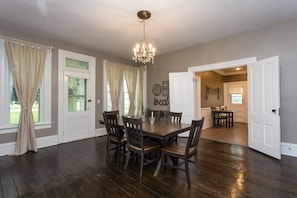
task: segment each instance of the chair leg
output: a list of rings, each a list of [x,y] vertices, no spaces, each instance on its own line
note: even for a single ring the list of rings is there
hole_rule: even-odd
[[[121,153],[121,145],[122,144],[118,143],[117,152],[117,166],[119,166],[119,164]]]
[[[165,169],[165,167],[166,159],[164,158],[168,157],[163,153],[165,152],[161,152],[161,162],[162,160],[161,165],[161,172],[164,173]]]
[[[198,161],[198,156],[197,152],[194,156],[194,157],[196,168],[198,175],[202,174],[200,172]]]
[[[187,181],[188,187],[191,187],[191,184],[189,170],[189,164],[188,160],[185,160],[185,168]]]
[[[110,142],[108,139],[106,149],[106,162],[107,162],[111,161],[109,160],[110,156]]]
[[[128,148],[127,157],[126,158],[124,170],[126,170],[128,166],[128,164],[130,159],[131,151],[130,152]]]
[[[142,179],[143,170],[144,162],[144,155],[145,154],[141,153],[141,160],[140,173],[140,179]]]

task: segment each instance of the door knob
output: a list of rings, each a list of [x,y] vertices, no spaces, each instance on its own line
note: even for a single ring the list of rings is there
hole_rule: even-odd
[[[275,115],[276,113],[276,109],[272,109],[272,111]]]

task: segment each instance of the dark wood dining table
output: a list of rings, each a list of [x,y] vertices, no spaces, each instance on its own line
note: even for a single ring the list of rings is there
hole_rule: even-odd
[[[143,121],[142,127],[144,135],[147,137],[153,138],[159,140],[160,143],[164,146],[169,143],[170,139],[170,138],[174,137],[180,133],[185,132],[190,130],[191,126],[191,124],[183,123],[173,123],[166,120],[157,120],[152,124],[150,123],[148,119],[147,119]],[[158,173],[161,165],[161,159],[160,159],[156,168],[154,175],[155,177]],[[123,126],[122,118],[121,120],[120,118],[118,124],[121,126]],[[98,121],[102,124],[104,124],[104,121]],[[174,164],[175,163],[173,158],[172,160]]]
[[[152,124],[148,121],[150,120],[144,120],[142,126],[143,132],[145,136],[160,140],[162,142],[167,143],[163,141],[165,141],[171,137],[174,137],[180,133],[190,130],[191,126],[191,124],[181,123],[173,123],[166,120],[157,120]],[[118,122],[119,126],[123,126],[123,123],[121,117]],[[104,121],[102,120],[98,121],[102,124],[104,124]]]

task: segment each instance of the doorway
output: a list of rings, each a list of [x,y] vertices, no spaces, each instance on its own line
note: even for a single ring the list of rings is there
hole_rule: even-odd
[[[59,143],[63,143],[88,138],[95,136],[95,64],[95,57],[93,57],[63,50],[59,50],[59,75],[59,83],[58,87],[59,97],[59,120],[58,129]]]
[[[217,128],[210,127],[206,129],[203,130],[202,135],[201,137],[204,138],[222,142],[240,145],[244,146],[248,146],[248,124],[246,123],[235,123],[234,127],[229,129],[228,127],[227,129],[223,127]],[[195,72],[195,73],[199,72],[216,71],[220,72],[219,71],[223,72],[223,70],[231,69],[240,66],[246,65],[257,61],[256,57],[253,57],[249,58],[231,61],[212,64],[208,65],[204,65],[195,67],[191,67],[187,70],[190,72]],[[198,117],[201,117],[201,103],[196,105],[196,112],[198,112]],[[236,133],[237,129],[240,132]],[[211,116],[210,111],[209,112],[209,116]],[[245,100],[246,104],[247,106],[247,100],[246,102]]]
[[[195,76],[199,76],[201,83],[201,114],[206,120],[201,137],[205,139],[244,146],[248,146],[248,134],[247,113],[248,109],[247,104],[248,100],[247,93],[247,66],[238,66],[238,67],[226,69],[195,73]],[[228,128],[224,125],[213,126],[212,111],[211,107],[215,107],[217,109],[222,109],[232,111],[234,124],[231,128]]]

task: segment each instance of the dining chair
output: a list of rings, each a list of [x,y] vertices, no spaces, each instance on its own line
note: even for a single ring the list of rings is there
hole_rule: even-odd
[[[221,124],[226,126],[227,129],[228,126],[228,121],[230,118],[230,114],[226,113],[221,113],[220,116]],[[221,106],[220,109],[222,111],[227,111],[227,106]]]
[[[182,112],[173,112],[169,111],[168,114],[168,118],[171,123],[177,124],[181,123],[182,116]],[[173,141],[177,142],[178,138],[178,135],[174,136],[176,137],[170,138],[169,142],[173,142]]]
[[[118,120],[119,118],[117,113],[104,112],[103,114],[104,122],[106,128],[107,134],[106,161],[109,162],[110,162],[110,153],[112,150],[116,150],[117,154],[117,162],[116,160],[117,166],[119,166],[120,158],[123,152],[124,154],[126,149],[126,147],[125,149],[127,142],[126,137],[124,137],[124,133],[122,128],[118,125]],[[115,145],[114,147],[112,146]]]
[[[173,112],[169,111],[168,113],[169,117],[169,121],[173,123],[181,123],[182,116],[182,112]]]
[[[227,128],[227,125],[228,117],[226,116],[227,114],[220,112],[223,111],[219,109],[219,110],[215,107],[211,107],[212,114],[213,124],[214,127],[218,127],[224,125],[226,125]]]
[[[161,112],[160,110],[149,110],[151,109],[147,110],[146,114],[146,118],[148,118],[152,116],[153,114],[153,118],[154,116],[156,120],[160,120]]]
[[[104,111],[104,113],[111,114],[117,114],[119,117],[119,110],[114,110],[112,111]]]
[[[203,116],[201,120],[192,120],[190,132],[188,139],[186,144],[182,143],[175,142],[175,143],[165,146],[161,149],[161,158],[162,168],[161,168],[164,172],[164,166],[166,166],[177,169],[182,170],[186,172],[186,175],[188,187],[191,187],[191,184],[189,170],[189,162],[194,163],[196,164],[196,168],[199,175],[200,175],[200,171],[198,165],[198,146],[204,121],[204,117]],[[179,163],[175,165],[170,162],[169,163],[167,159],[168,155],[170,157],[174,157],[180,159]],[[184,164],[184,168],[179,167],[183,164]],[[191,160],[191,159],[194,155],[194,161]]]
[[[140,180],[142,177],[143,171],[143,167],[154,162],[158,160],[160,155],[160,144],[156,142],[151,141],[147,138],[144,137],[142,127],[142,119],[133,118],[129,117],[122,116],[125,130],[127,137],[128,152],[127,155],[124,170],[126,170],[128,166],[129,160],[130,162],[131,153],[136,154],[134,157],[140,156],[141,160],[140,171]],[[156,155],[151,155],[147,156],[148,154],[152,154],[156,151]]]

